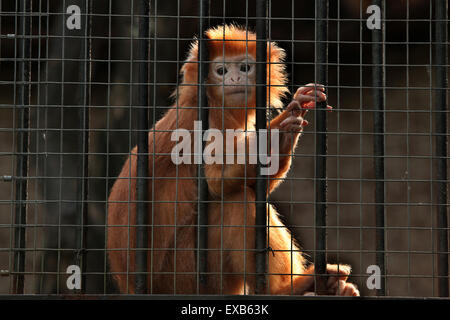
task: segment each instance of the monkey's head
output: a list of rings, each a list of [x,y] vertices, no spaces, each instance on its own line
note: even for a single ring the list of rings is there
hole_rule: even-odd
[[[225,25],[209,29],[206,33],[209,59],[208,94],[210,105],[234,107],[240,106],[255,107],[256,61],[256,34],[235,25]],[[286,87],[287,77],[284,63],[285,51],[272,42],[267,42],[267,83],[269,87],[267,91],[267,100],[273,108],[283,108],[282,99],[288,91]],[[179,90],[192,90],[191,94],[197,94],[197,87],[192,85],[198,84],[198,41],[192,43],[188,58],[181,70],[184,84],[190,84],[184,87]],[[183,93],[179,92],[180,98]]]

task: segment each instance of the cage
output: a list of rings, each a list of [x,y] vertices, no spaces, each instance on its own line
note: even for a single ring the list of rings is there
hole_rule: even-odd
[[[0,178],[0,295],[95,294],[99,295],[176,294],[276,294],[277,279],[284,278],[290,289],[282,294],[303,295],[293,284],[298,277],[313,278],[311,292],[331,294],[325,287],[327,264],[351,265],[350,283],[354,283],[362,296],[387,297],[449,297],[448,236],[448,2],[443,0],[429,1],[336,0],[302,1],[173,0],[169,1],[65,0],[0,1]],[[244,33],[245,68],[256,69],[252,85],[245,84],[245,107],[235,107],[255,116],[244,121],[261,137],[290,104],[298,89],[308,83],[325,85],[327,102],[313,98],[315,109],[300,113],[310,124],[302,129],[298,147],[282,156],[289,158],[290,168],[286,176],[247,175],[247,170],[267,168],[260,158],[253,167],[242,166],[246,174],[236,177],[231,189],[226,189],[225,164],[217,170],[220,193],[211,194],[211,172],[203,161],[184,166],[190,175],[176,165],[164,167],[171,154],[163,151],[174,142],[168,138],[183,118],[177,118],[182,111],[203,122],[189,132],[200,131],[199,148],[206,146],[200,135],[209,129],[251,129],[224,125],[232,111],[224,102],[232,97],[222,95],[223,102],[212,107],[211,95],[212,49],[213,40],[204,31],[216,26],[239,26]],[[281,65],[285,66],[287,95],[278,99],[284,109],[277,111],[269,97],[282,84],[272,84],[271,72]],[[303,256],[317,268],[310,274],[296,274],[294,266],[298,242]],[[185,63],[191,63],[198,71],[194,82],[186,83],[179,72]],[[281,275],[274,266],[280,256],[291,259]],[[194,104],[180,102],[188,87],[197,96]],[[286,230],[288,247],[278,246],[277,230]],[[277,47],[285,53],[284,62],[271,60],[271,52]],[[121,196],[111,198],[113,185],[122,180]],[[154,125],[169,115],[175,116],[168,128]],[[272,204],[280,216],[273,223],[266,207]],[[222,126],[210,121],[213,112],[222,113]],[[188,60],[193,41],[197,41],[198,57]],[[228,68],[235,63],[224,56],[221,63]],[[273,192],[267,192],[274,181],[282,182]],[[227,241],[242,239],[244,243],[233,247]],[[249,108],[248,100],[254,93],[255,105]],[[236,262],[243,265],[236,269],[229,266]],[[184,215],[188,205],[190,217]]]

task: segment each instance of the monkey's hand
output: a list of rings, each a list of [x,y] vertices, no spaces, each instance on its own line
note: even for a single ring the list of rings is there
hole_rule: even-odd
[[[272,128],[279,128],[281,123],[287,118],[291,116],[304,118],[309,109],[315,108],[316,102],[322,102],[326,101],[327,97],[325,93],[325,86],[318,84],[310,83],[306,85],[299,88],[294,95],[292,101],[281,114],[271,121],[270,126]],[[332,109],[332,106],[327,106],[327,109]]]
[[[293,100],[299,103],[301,108],[303,111],[301,115],[304,116],[307,112],[308,109],[314,109],[316,102],[322,102],[326,101],[327,97],[325,93],[325,89],[324,85],[318,84],[311,83],[299,88],[294,95]],[[327,106],[327,109],[332,109],[332,106]]]
[[[283,154],[290,154],[290,151],[294,149],[297,143],[300,134],[308,123],[304,118],[309,109],[313,109],[317,102],[324,102],[327,98],[326,94],[324,93],[325,89],[323,85],[310,83],[298,89],[294,95],[293,100],[280,115],[273,119],[270,125],[271,129],[280,129],[280,152]],[[331,105],[326,108],[332,109]]]
[[[326,284],[326,294],[330,295],[349,296],[360,296],[359,291],[355,285],[347,282],[348,277],[351,271],[351,267],[349,265],[345,265],[327,264],[327,273],[326,277],[328,277]],[[314,292],[314,276],[308,276],[314,274],[314,264],[307,269],[305,273],[309,275],[304,277],[308,278],[303,285],[307,288],[303,291],[303,295],[316,295]]]

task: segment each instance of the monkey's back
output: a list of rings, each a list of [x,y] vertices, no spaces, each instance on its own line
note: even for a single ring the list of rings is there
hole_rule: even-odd
[[[170,140],[171,130],[166,130],[174,125],[173,118],[175,110],[171,109],[156,125],[155,130],[150,130],[149,135],[148,218],[149,227],[148,232],[148,283],[149,293],[159,294],[164,293],[196,293],[196,283],[195,248],[196,248],[195,235],[197,192],[196,165],[182,164],[175,166],[171,159],[170,153],[175,143]],[[108,216],[107,245],[110,271],[117,282],[121,293],[135,293],[134,283],[136,236],[136,199],[137,146],[131,152],[111,190],[108,202]],[[157,136],[154,142],[154,132]]]

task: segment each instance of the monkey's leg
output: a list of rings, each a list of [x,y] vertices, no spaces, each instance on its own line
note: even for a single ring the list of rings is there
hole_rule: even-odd
[[[208,239],[209,246],[208,259],[208,272],[212,273],[208,278],[208,285],[212,293],[221,294],[249,294],[253,293],[255,279],[254,275],[255,269],[255,259],[254,255],[255,237],[254,232],[255,210],[255,198],[254,191],[250,188],[245,188],[245,190],[224,196],[223,201],[219,200],[215,202],[210,203],[208,211],[209,220]],[[245,290],[247,284],[249,291]]]
[[[268,291],[272,294],[298,294],[302,295],[309,292],[314,291],[314,264],[305,269],[306,261],[290,232],[280,220],[274,207],[269,205],[269,223],[268,242],[270,249],[268,253],[269,262]],[[328,290],[327,294],[334,295],[356,296],[360,294],[355,285],[346,282],[351,270],[350,266],[344,265],[333,265],[327,264],[327,271],[328,277],[326,285]]]
[[[225,196],[223,203],[219,200],[209,205],[209,226],[208,235],[209,239],[208,272],[212,273],[207,280],[212,293],[235,294],[254,293],[255,287],[255,195],[253,189],[247,188],[244,190]],[[271,294],[289,294],[291,282],[297,278],[296,274],[302,274],[304,270],[304,260],[298,248],[295,244],[289,232],[279,220],[274,209],[270,205],[270,226],[268,236],[269,245],[273,251],[268,253],[269,267],[268,287]],[[305,289],[310,285],[306,280]],[[249,289],[244,292],[244,288]]]
[[[314,292],[314,272],[315,274],[314,264],[305,269],[306,261],[291,234],[279,219],[276,210],[270,205],[269,210],[270,221],[269,225],[268,242],[273,254],[269,253],[269,273],[274,275],[269,276],[269,292],[272,294],[281,294],[288,295],[293,294],[302,295],[309,293]],[[335,265],[327,264],[327,273],[329,277],[326,284],[328,290],[327,294],[334,295],[356,296],[360,293],[353,284],[346,282],[351,270],[350,266],[344,265]]]
[[[255,196],[254,191],[248,187],[244,191],[225,196],[223,203],[219,200],[209,205],[209,219],[208,240],[209,244],[208,263],[208,285],[211,293],[222,294],[254,294],[255,286]],[[305,260],[289,231],[282,223],[273,207],[269,205],[269,231],[267,236],[269,245],[268,259],[269,263],[267,287],[270,294],[304,294],[314,290],[314,266],[305,269]],[[331,274],[326,284],[331,294],[348,295],[360,295],[354,284],[346,283],[350,270],[348,266],[327,265],[327,273]]]

